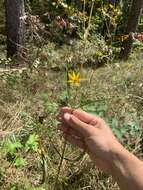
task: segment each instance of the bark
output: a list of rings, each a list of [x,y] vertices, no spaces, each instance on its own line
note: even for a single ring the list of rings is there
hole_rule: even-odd
[[[129,35],[129,39],[128,37],[127,39],[123,41],[121,53],[120,51],[120,58],[126,60],[128,59],[129,55],[130,54],[132,49],[133,39],[132,34],[136,32],[139,20],[141,13],[141,12],[143,5],[143,0],[133,0],[130,13],[128,20],[127,26],[125,31],[125,35]]]
[[[5,0],[6,19],[6,23],[7,41],[7,57],[21,57],[23,53],[24,37],[24,28],[25,30],[24,20],[21,18],[25,15],[24,8],[24,0]]]

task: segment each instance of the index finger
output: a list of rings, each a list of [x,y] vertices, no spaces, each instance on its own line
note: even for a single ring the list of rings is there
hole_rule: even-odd
[[[84,137],[88,137],[92,135],[93,135],[94,131],[95,133],[95,128],[92,126],[88,124],[83,122],[84,121],[79,120],[78,118],[71,114],[67,113],[65,113],[63,117],[65,122],[73,129],[77,131]]]
[[[64,107],[60,110],[64,113],[67,113],[72,114],[80,120],[88,124],[89,124],[94,120],[95,121],[96,120],[96,116],[95,116],[84,111],[80,109],[73,109],[68,107]]]

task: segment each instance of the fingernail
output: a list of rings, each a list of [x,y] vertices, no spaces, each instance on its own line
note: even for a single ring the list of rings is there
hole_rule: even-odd
[[[71,116],[69,113],[65,113],[64,116],[65,121],[66,120],[69,120]]]

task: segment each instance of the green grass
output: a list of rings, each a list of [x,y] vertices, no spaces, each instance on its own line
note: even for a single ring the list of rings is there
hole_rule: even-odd
[[[60,156],[64,142],[60,133],[57,129],[57,123],[56,116],[61,106],[67,103],[66,78],[64,71],[55,72],[44,69],[38,69],[30,73],[29,71],[15,72],[8,74],[1,75],[0,88],[0,136],[1,140],[0,147],[0,160],[1,164],[0,173],[0,189],[5,190],[52,190],[54,186],[57,173]],[[143,89],[143,80],[142,76],[143,70],[143,66],[142,55],[139,55],[126,62],[115,63],[98,69],[92,70],[91,68],[83,69],[82,74],[87,80],[82,82],[81,87],[76,89],[73,87],[70,91],[69,105],[73,107],[79,107],[89,112],[100,115],[110,124],[114,132],[126,147],[140,157],[143,155],[143,150],[141,144],[143,140],[141,126],[143,118],[143,99],[142,95]],[[90,161],[87,154],[77,161],[73,162],[64,160],[62,166],[56,190],[79,190],[83,189],[114,190],[118,189],[117,185],[111,177],[97,170]],[[65,154],[65,157],[71,160],[75,159],[81,154],[80,150],[68,144]]]

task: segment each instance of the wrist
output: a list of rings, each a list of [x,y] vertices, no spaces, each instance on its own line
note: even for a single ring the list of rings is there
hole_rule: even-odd
[[[130,156],[130,154],[119,142],[115,142],[117,143],[114,143],[114,145],[111,151],[112,158],[111,161],[111,174],[115,176],[117,174],[125,175],[125,167],[123,167],[127,164],[125,164],[128,160]]]
[[[131,190],[138,189],[138,190],[143,189],[143,183],[142,179],[143,169],[143,162],[140,160],[134,155],[127,150],[120,144],[119,143],[119,147],[115,150],[113,152],[113,159],[111,173],[112,177],[116,180],[119,185],[121,189],[129,189],[126,187],[130,187]]]

